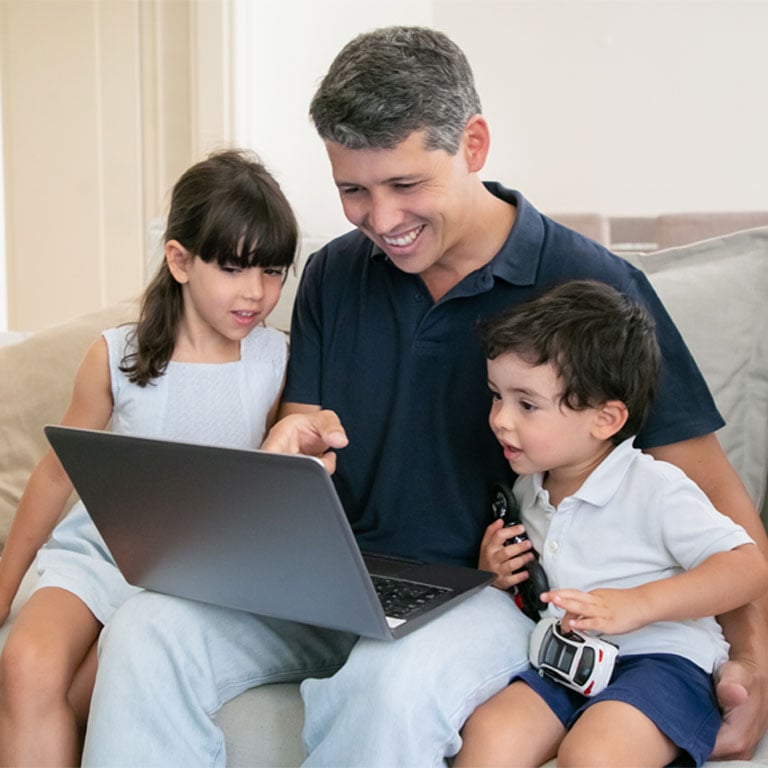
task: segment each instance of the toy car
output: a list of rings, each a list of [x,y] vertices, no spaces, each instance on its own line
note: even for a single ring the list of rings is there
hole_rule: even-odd
[[[546,676],[587,697],[595,695],[604,689],[610,681],[619,648],[614,644],[600,638],[574,631],[564,632],[556,618],[549,617],[542,620],[535,626],[530,639],[529,650],[529,660],[542,676]]]
[[[549,587],[547,577],[536,550],[531,549],[536,558],[524,567],[530,577],[512,589],[518,606],[532,621],[538,621],[541,616],[541,612],[546,609],[546,604],[540,600],[541,593],[548,591]],[[494,489],[492,508],[494,519],[503,519],[505,528],[519,525],[521,516],[519,505],[510,488],[505,483],[498,483]],[[528,539],[528,535],[525,533],[508,538],[504,545],[516,544]]]

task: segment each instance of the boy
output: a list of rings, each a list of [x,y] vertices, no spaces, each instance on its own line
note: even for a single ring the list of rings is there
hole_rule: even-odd
[[[762,595],[768,584],[768,564],[744,530],[714,508],[701,490],[675,466],[648,456],[631,445],[652,405],[658,378],[660,356],[653,321],[644,308],[603,283],[573,280],[511,310],[483,327],[492,402],[489,422],[511,468],[520,476],[513,489],[522,509],[522,521],[542,559],[552,587],[541,596],[551,613],[561,618],[563,629],[605,633],[621,650],[610,685],[591,700],[529,669],[514,677],[510,685],[479,708],[463,727],[464,745],[455,766],[538,765],[556,754],[565,764],[620,765],[666,765],[684,753],[699,766],[710,756],[721,721],[710,675],[727,657],[728,648],[714,615],[737,608]],[[481,544],[480,566],[499,574],[496,585],[506,589],[526,577],[518,570],[520,558],[510,558],[503,544],[510,534],[498,521],[490,525]]]

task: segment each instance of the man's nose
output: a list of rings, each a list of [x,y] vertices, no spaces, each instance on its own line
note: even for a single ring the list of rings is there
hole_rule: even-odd
[[[376,194],[370,196],[369,207],[367,214],[367,225],[370,230],[380,235],[385,235],[395,232],[402,220],[402,216],[399,205],[395,199],[391,196],[386,194]]]

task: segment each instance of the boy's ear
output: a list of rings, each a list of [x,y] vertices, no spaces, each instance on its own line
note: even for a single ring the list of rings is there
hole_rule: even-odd
[[[193,259],[193,255],[176,240],[170,240],[165,243],[164,253],[167,265],[174,279],[181,284],[188,282],[188,271]]]
[[[608,440],[621,430],[628,418],[628,410],[626,406],[623,402],[616,400],[609,400],[597,409],[592,431],[593,436],[601,440]]]

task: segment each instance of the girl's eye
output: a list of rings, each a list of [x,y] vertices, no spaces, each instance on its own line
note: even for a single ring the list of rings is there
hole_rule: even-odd
[[[278,277],[282,279],[286,276],[286,269],[281,267],[268,267],[264,269],[264,274],[270,276]]]
[[[227,274],[238,274],[242,271],[239,267],[227,265],[221,265],[221,271]]]

